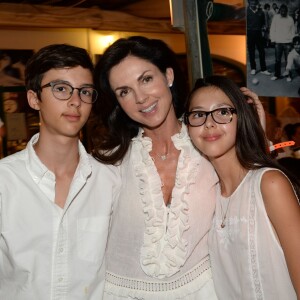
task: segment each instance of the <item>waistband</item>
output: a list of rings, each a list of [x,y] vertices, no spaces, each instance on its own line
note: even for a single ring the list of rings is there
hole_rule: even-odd
[[[162,282],[154,281],[143,280],[139,280],[132,278],[122,277],[112,273],[108,271],[106,273],[106,282],[107,282],[119,288],[123,288],[141,291],[150,292],[162,292],[171,291],[182,287],[192,282],[196,279],[202,274],[211,268],[210,261],[209,257],[206,257],[197,265],[195,267],[178,278],[174,280],[166,281]]]

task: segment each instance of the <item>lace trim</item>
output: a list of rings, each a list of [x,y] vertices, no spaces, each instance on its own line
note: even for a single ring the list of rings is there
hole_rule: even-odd
[[[254,290],[256,295],[255,299],[259,300],[263,299],[263,296],[261,284],[259,276],[258,265],[257,252],[256,250],[257,248],[255,236],[255,232],[256,228],[255,223],[255,217],[256,213],[255,206],[255,197],[254,190],[255,189],[251,188],[252,192],[251,193],[250,207],[249,218],[249,236],[250,264],[252,273],[252,277],[254,286]]]
[[[206,271],[210,269],[210,262],[209,258],[207,258],[193,269],[183,275],[177,279],[172,281],[166,282],[157,282],[142,280],[138,280],[130,278],[121,277],[107,271],[106,274],[106,281],[113,285],[124,288],[129,289],[148,292],[165,292],[174,290],[182,287],[188,284],[193,281]]]
[[[140,264],[144,272],[149,276],[161,279],[171,276],[178,272],[185,262],[188,256],[188,243],[183,237],[184,232],[189,229],[188,218],[189,205],[185,195],[189,194],[190,186],[195,183],[195,175],[199,167],[201,161],[201,157],[191,144],[186,127],[183,123],[180,133],[173,136],[172,139],[176,148],[181,151],[178,162],[175,184],[172,194],[172,200],[171,205],[168,209],[164,204],[161,188],[161,182],[154,163],[149,154],[152,149],[152,143],[151,139],[147,137],[143,137],[143,130],[140,131],[137,137],[133,139],[133,149],[136,159],[134,162],[134,167],[136,175],[139,180],[139,186],[141,199],[145,216],[145,223],[144,242],[141,248]]]

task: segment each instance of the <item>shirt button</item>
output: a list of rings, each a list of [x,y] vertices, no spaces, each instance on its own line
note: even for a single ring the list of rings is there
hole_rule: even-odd
[[[59,252],[61,253],[65,250],[63,248],[59,248]]]
[[[62,282],[63,280],[62,276],[61,278],[58,279],[59,282]]]

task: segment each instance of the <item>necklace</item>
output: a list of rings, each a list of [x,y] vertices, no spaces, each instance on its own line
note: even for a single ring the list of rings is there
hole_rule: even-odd
[[[154,152],[151,152],[163,161],[165,161],[168,157],[169,153],[168,152],[164,154],[160,155],[162,154],[158,154]],[[151,156],[152,159],[155,163],[155,160],[153,156]]]
[[[170,153],[167,153],[162,155],[156,154],[161,160],[165,161],[167,158],[169,154]]]
[[[223,201],[220,201],[221,213],[222,220],[221,224],[221,228],[224,228],[225,226],[225,222],[227,214],[227,213],[229,209],[231,198],[232,197],[229,197],[225,213],[223,213],[223,207],[221,202]]]

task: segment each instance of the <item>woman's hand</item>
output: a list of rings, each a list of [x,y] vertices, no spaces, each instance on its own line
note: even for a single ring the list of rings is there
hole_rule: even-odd
[[[253,103],[255,106],[258,113],[260,119],[261,125],[265,132],[266,132],[266,117],[264,108],[257,94],[245,87],[241,87],[240,89],[245,96],[246,96],[248,103]]]

